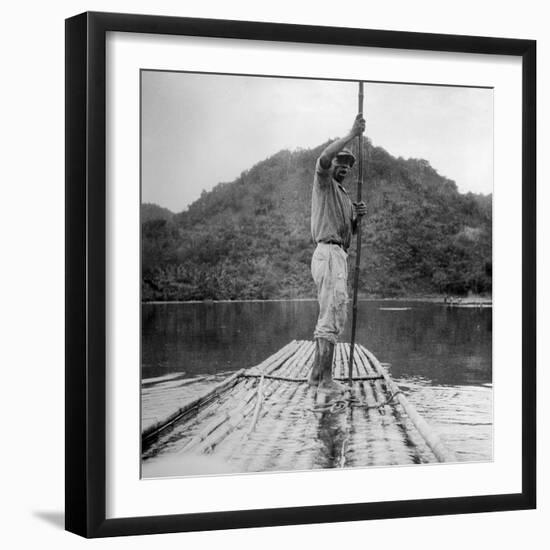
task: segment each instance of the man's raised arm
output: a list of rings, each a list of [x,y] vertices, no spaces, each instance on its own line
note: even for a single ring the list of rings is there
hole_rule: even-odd
[[[364,133],[366,124],[365,120],[361,114],[358,114],[349,133],[345,137],[340,138],[328,145],[322,153],[319,161],[322,168],[327,170],[331,165],[332,159],[357,136]]]

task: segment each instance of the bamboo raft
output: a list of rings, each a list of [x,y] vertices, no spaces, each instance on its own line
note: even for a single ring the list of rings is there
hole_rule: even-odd
[[[320,402],[315,389],[307,384],[307,377],[313,361],[315,345],[312,341],[292,341],[260,364],[247,369],[241,369],[214,386],[190,399],[169,414],[142,425],[142,456],[144,463],[165,456],[211,456],[231,466],[232,471],[241,472],[304,470],[320,468],[357,467],[455,461],[455,457],[407,399],[375,356],[363,346],[355,344],[352,384],[342,399]],[[333,364],[333,378],[347,384],[350,345],[342,343],[336,346]],[[166,381],[172,394],[176,389],[174,379]],[[153,389],[142,389],[142,398],[147,399]]]

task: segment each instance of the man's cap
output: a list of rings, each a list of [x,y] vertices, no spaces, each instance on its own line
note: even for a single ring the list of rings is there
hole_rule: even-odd
[[[352,152],[349,149],[345,148],[338,153],[335,157],[337,161],[343,163],[347,163],[352,168],[354,164],[356,159]]]

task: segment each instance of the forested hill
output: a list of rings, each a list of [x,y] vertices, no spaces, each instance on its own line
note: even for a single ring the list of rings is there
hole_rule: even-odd
[[[152,220],[169,220],[173,218],[174,213],[167,209],[151,203],[143,203],[141,206],[141,222],[142,224]]]
[[[142,300],[264,299],[273,298],[310,298],[316,296],[309,268],[314,245],[310,236],[310,200],[315,162],[326,143],[312,150],[282,151],[259,163],[230,183],[220,183],[211,192],[206,192],[185,211],[168,217],[164,211],[155,219],[151,205],[144,205],[148,216],[142,218]],[[362,267],[360,277],[360,296],[389,297],[448,293],[455,294],[491,292],[492,196],[459,193],[455,183],[439,175],[426,160],[396,158],[365,140],[365,181],[363,196],[369,211],[363,223]],[[356,194],[356,173],[345,184],[353,198]]]

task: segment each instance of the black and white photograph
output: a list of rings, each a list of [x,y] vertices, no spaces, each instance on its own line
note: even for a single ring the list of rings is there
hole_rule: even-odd
[[[349,545],[408,550],[514,549],[548,537],[550,477],[542,475],[549,458],[550,401],[544,395],[550,364],[550,295],[545,274],[550,271],[550,190],[549,149],[550,36],[543,3],[530,0],[514,6],[469,0],[453,6],[430,0],[350,4],[205,0],[201,2],[9,2],[3,11],[3,204],[3,429],[3,547],[84,550],[100,538],[102,548],[264,550],[306,548],[342,550]]]
[[[141,74],[141,468],[142,478],[299,471],[492,461],[493,455],[492,281],[493,89],[486,87],[214,74],[142,69]]]

